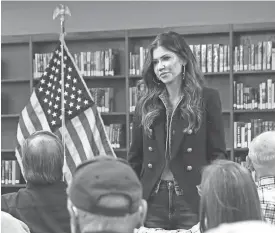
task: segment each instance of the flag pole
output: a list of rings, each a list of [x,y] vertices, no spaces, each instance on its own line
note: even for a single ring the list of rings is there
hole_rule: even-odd
[[[68,7],[61,4],[54,10],[53,16],[53,20],[54,19],[59,16],[60,20],[60,31],[61,51],[61,114],[62,120],[61,118],[62,126],[62,140],[64,156],[64,165],[66,162],[65,143],[65,110],[64,93],[65,89],[64,76],[64,38],[66,33],[65,30],[65,15],[67,15],[72,16]],[[65,178],[65,173],[63,170],[63,178]]]

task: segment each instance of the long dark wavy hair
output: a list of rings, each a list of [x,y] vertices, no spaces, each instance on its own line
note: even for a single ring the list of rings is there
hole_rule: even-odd
[[[137,107],[137,111],[141,117],[141,123],[147,135],[151,135],[150,127],[154,121],[160,114],[164,107],[159,100],[159,96],[166,88],[165,84],[158,80],[154,71],[154,66],[152,60],[154,48],[155,49],[160,46],[174,53],[182,59],[186,61],[184,81],[182,83],[182,92],[184,96],[184,99],[179,106],[182,118],[187,119],[188,121],[188,125],[185,131],[191,129],[197,131],[200,127],[202,120],[203,107],[202,98],[202,92],[204,84],[204,77],[189,46],[182,36],[175,32],[170,31],[166,33],[159,34],[149,46],[142,73],[143,78],[139,84],[145,86],[142,94]],[[161,82],[158,84],[155,82],[157,81]]]
[[[202,178],[200,189],[201,198],[200,205],[200,224],[201,232],[204,232],[210,229],[214,228],[223,223],[230,223],[249,220],[262,220],[262,211],[256,186],[249,171],[246,168],[235,162],[226,160],[217,160],[203,169]]]

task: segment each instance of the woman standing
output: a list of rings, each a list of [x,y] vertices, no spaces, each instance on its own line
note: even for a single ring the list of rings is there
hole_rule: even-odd
[[[225,158],[226,154],[223,123],[220,97],[216,90],[205,87],[203,75],[189,46],[181,36],[174,32],[159,34],[149,47],[149,51],[147,55],[143,70],[143,83],[145,90],[140,99],[135,111],[133,129],[132,142],[128,157],[131,165],[140,178],[143,185],[144,198],[148,201],[148,212],[145,227],[158,227],[166,229],[189,229],[198,222],[199,198],[196,187],[201,181],[201,168],[216,158]]]

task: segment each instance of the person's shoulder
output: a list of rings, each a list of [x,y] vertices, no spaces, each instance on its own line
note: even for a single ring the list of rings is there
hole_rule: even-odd
[[[18,192],[14,192],[10,193],[2,194],[1,197],[2,200],[7,200],[16,198],[18,196]]]
[[[15,218],[11,215],[10,214],[3,211],[1,211],[1,220],[2,224],[1,225],[1,229],[3,233],[7,232],[7,233],[11,232],[16,233],[28,233],[30,232],[28,226],[23,222]]]
[[[16,208],[19,206],[17,205],[28,206],[32,201],[32,200],[28,192],[24,187],[16,192],[4,194],[1,197],[1,202],[2,206],[1,209],[5,211],[6,207],[8,209]]]

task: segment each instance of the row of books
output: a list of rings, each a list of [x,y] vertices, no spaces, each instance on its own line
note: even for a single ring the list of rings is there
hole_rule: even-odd
[[[144,84],[140,84],[142,85],[131,87],[129,89],[129,98],[130,112],[134,112],[135,111],[135,107],[141,95],[144,90],[145,86]]]
[[[114,88],[89,88],[91,94],[99,112],[112,112],[114,108]]]
[[[109,125],[105,125],[106,132],[108,136],[112,147],[116,149],[119,148],[125,148],[126,142],[125,124],[111,124]]]
[[[262,133],[262,132],[275,130],[275,121],[265,121],[262,119],[251,119],[250,122],[246,122],[238,121],[234,122],[234,148],[245,148],[249,147],[250,144],[253,139],[253,138]]]
[[[110,48],[105,50],[95,51],[91,51],[81,52],[73,54],[75,62],[79,69],[82,76],[112,76],[116,75],[120,72],[119,55],[118,49],[114,49]],[[33,61],[33,73],[34,79],[40,78],[47,67],[52,56],[52,53],[35,53]]]
[[[18,162],[15,160],[2,160],[1,163],[1,184],[11,184],[13,185],[18,184],[20,183],[20,179],[21,171]]]
[[[195,45],[189,45],[191,50],[193,53],[201,70],[203,73],[220,72],[226,72],[230,70],[230,61],[229,56],[230,54],[229,49],[229,45],[227,44],[197,44]]]
[[[119,60],[119,53],[118,49],[114,49],[110,48],[109,49],[97,51],[92,51],[82,52],[74,54],[76,64],[79,68],[82,76],[112,76],[116,75],[120,72],[119,67],[120,67]]]
[[[114,88],[89,88],[90,92],[99,112],[113,112],[114,106]],[[138,85],[140,86],[130,87],[129,90],[129,98],[130,112],[133,112],[135,109],[135,107],[140,96],[142,91],[144,90],[144,85]]]
[[[195,45],[189,45],[189,46],[195,57],[199,66],[203,73],[218,72],[225,72],[229,71],[230,67],[229,62],[229,45],[225,44],[197,44]],[[148,53],[148,49],[141,47],[139,49],[139,53],[134,53],[130,52],[130,61],[129,65],[130,71],[130,75],[140,75],[142,70],[145,59],[146,54]]]
[[[275,83],[272,79],[268,79],[264,82],[260,83],[258,88],[254,88],[249,86],[244,86],[246,85],[242,82],[233,81],[233,87],[234,91],[233,100],[233,108],[236,109],[274,109],[275,107]]]
[[[261,41],[255,44],[241,44],[234,47],[233,56],[234,60],[233,67],[234,71],[253,70],[275,70],[275,42],[269,41]],[[119,50],[110,48],[105,50],[80,52],[74,54],[75,62],[83,76],[102,76],[115,75],[119,73]],[[229,44],[197,44],[195,45],[189,45],[203,73],[216,72],[224,72],[229,71],[230,67],[229,50]],[[139,47],[139,52],[137,53],[130,52],[129,73],[131,75],[140,75],[142,71],[146,55],[148,53],[148,49],[143,47]],[[35,53],[33,61],[34,73],[34,78],[39,78],[46,68],[52,56],[52,53],[45,53],[43,54]]]
[[[129,74],[132,75],[140,75],[143,69],[144,61],[145,63],[145,58],[148,52],[148,49],[143,47],[139,47],[139,53],[136,54],[132,52],[130,52],[129,63]]]
[[[249,43],[241,44],[237,46],[234,47],[234,60],[233,67],[234,71],[257,70],[275,70],[275,42],[269,41],[259,41],[258,43],[252,44],[254,43]]]

